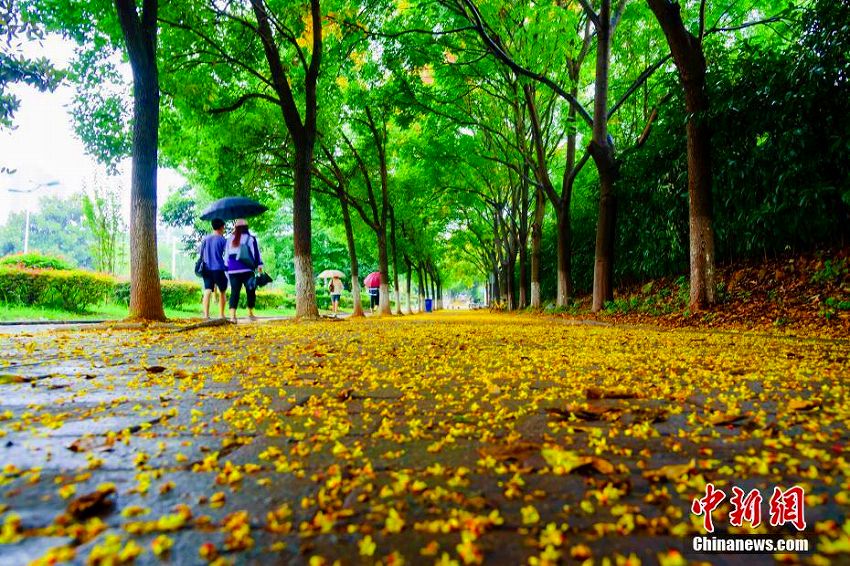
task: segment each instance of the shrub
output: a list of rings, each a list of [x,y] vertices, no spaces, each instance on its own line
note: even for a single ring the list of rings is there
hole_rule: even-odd
[[[161,282],[161,292],[163,300],[163,306],[166,308],[179,309],[187,305],[195,306],[201,303],[202,289],[200,283],[166,280]],[[119,281],[114,284],[112,292],[112,300],[116,303],[124,305],[129,305],[130,297],[130,281]]]
[[[58,308],[72,312],[83,312],[90,306],[104,301],[113,291],[114,279],[107,275],[93,273],[79,270],[27,269],[0,267],[0,300],[4,303]]]
[[[353,309],[354,302],[353,297],[350,293],[343,293],[340,299],[340,307],[344,309]],[[369,295],[365,293],[361,293],[361,305],[364,309],[368,310],[370,307],[370,300]],[[330,305],[330,299],[328,296],[327,300],[327,304]],[[406,307],[406,302],[404,304]]]
[[[33,269],[74,270],[74,266],[65,259],[57,256],[45,255],[35,252],[24,254],[14,254],[5,256],[0,259],[0,266],[18,267],[20,269],[28,268]]]
[[[163,301],[163,307],[168,308],[178,309],[186,305],[200,305],[202,294],[202,286],[197,283],[167,280],[161,282],[161,290]]]
[[[815,284],[837,284],[850,273],[850,262],[845,258],[829,259],[824,262],[821,268],[814,272],[811,278],[811,282]]]
[[[120,280],[115,282],[111,298],[114,303],[122,305],[128,306],[130,301],[130,282],[125,280]]]
[[[295,309],[295,298],[280,292],[274,291],[267,291],[257,290],[256,308],[262,310],[285,309]],[[245,292],[242,290],[238,307],[241,309],[247,308],[247,298]]]

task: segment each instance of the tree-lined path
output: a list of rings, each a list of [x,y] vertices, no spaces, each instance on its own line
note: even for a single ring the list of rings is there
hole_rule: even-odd
[[[806,533],[822,562],[845,559],[848,546],[848,340],[805,339],[746,332],[674,330],[577,323],[544,317],[466,313],[317,323],[278,322],[175,332],[170,328],[57,331],[4,337],[0,349],[0,518],[0,564],[22,564],[44,556],[98,564],[123,559],[156,564],[159,557],[172,563],[377,563],[500,563],[574,563],[607,557],[615,563],[680,563],[687,535],[702,533],[703,518],[691,515],[691,501],[705,495],[705,487],[759,489],[766,503],[775,486],[805,488]],[[728,498],[713,515],[718,532],[728,531]],[[755,555],[746,561],[772,563],[775,557]]]

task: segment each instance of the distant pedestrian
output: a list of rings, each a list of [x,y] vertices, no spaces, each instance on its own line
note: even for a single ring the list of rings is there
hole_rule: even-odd
[[[205,237],[199,246],[199,253],[202,264],[202,275],[204,287],[202,303],[204,318],[209,320],[210,300],[213,292],[217,287],[219,296],[219,306],[220,318],[225,318],[226,291],[228,284],[228,279],[225,272],[224,253],[227,240],[224,236],[225,221],[217,218],[211,221],[213,232]]]
[[[247,221],[243,219],[238,219],[235,224],[233,234],[228,238],[226,247],[227,271],[230,280],[231,290],[229,303],[232,322],[236,322],[236,310],[238,306],[242,287],[246,288],[247,304],[250,320],[256,320],[254,309],[256,302],[256,286],[254,270],[262,273],[263,265],[257,240],[249,231]]]
[[[379,307],[380,299],[380,291],[378,287],[369,287],[368,292],[370,299],[370,307],[372,314]]]
[[[344,287],[342,281],[337,277],[333,277],[330,282],[328,288],[332,303],[332,309],[334,317],[336,317],[338,313],[340,297],[341,297],[341,293]]]

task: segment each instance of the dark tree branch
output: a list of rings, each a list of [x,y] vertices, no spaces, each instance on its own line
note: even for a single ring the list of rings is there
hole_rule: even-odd
[[[459,28],[448,30],[437,31],[417,28],[407,29],[398,32],[392,33],[369,31],[364,25],[344,19],[340,21],[336,18],[329,16],[327,20],[337,22],[339,25],[360,31],[368,37],[373,38],[395,39],[407,35],[418,34],[432,36],[445,36],[475,30],[475,26],[466,26]]]
[[[598,28],[600,22],[598,14],[594,11],[588,0],[577,0],[583,9],[589,20],[594,26],[594,27]]]
[[[785,20],[780,15],[766,19],[747,22],[736,26],[724,27],[714,27],[706,31],[705,35],[716,33],[720,33],[737,31],[751,27],[775,23],[779,23]]]
[[[172,21],[159,17],[158,21],[175,28],[184,30],[198,37],[226,61],[241,68],[268,86],[274,88],[274,83],[250,66],[230,55],[219,45],[207,35],[187,25]],[[201,50],[198,54],[213,54]]]
[[[214,108],[209,111],[212,114],[221,114],[234,111],[241,107],[250,100],[257,99],[265,100],[279,106],[281,103],[279,99],[263,93],[246,93],[239,97],[236,101],[229,105],[224,107]]]
[[[672,54],[668,53],[667,55],[643,71],[640,75],[614,105],[613,105],[609,111],[607,117],[609,121],[616,111],[667,61],[672,58]]]
[[[572,105],[587,124],[592,125],[593,121],[592,117],[579,101],[546,76],[529,70],[515,62],[488,33],[482,17],[472,0],[461,0],[469,9],[475,21],[475,28],[488,50],[512,70],[519,75],[525,76],[546,85]]]

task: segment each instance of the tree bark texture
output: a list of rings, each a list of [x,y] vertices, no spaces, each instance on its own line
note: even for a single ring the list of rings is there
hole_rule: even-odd
[[[293,212],[293,228],[296,301],[296,317],[304,319],[315,319],[319,317],[316,296],[311,249],[312,236],[311,217],[311,175],[313,156],[313,139],[296,148],[294,179]]]
[[[362,305],[360,292],[359,271],[359,266],[356,253],[356,249],[352,225],[349,208],[344,194],[339,195],[345,228],[351,269],[351,288],[353,307],[352,317],[357,318],[365,316]]]
[[[131,286],[129,310],[129,318],[165,321],[159,275],[156,231],[159,105],[160,94],[156,53],[158,4],[156,0],[144,0],[142,14],[138,13],[135,0],[114,0],[133,74],[133,111],[134,117],[132,141],[131,200],[130,238]]]
[[[294,262],[296,285],[296,318],[317,319],[319,315],[317,305],[311,251],[311,211],[312,169],[317,126],[317,82],[322,56],[322,21],[319,0],[310,0],[310,15],[313,28],[312,51],[308,67],[304,77],[304,117],[303,122],[287,74],[287,66],[283,64],[267,10],[267,4],[261,0],[249,0],[257,21],[256,32],[260,38],[271,77],[271,83],[278,98],[284,122],[292,138],[295,149],[293,204]]]
[[[405,254],[406,278],[407,308],[406,309],[407,314],[413,314],[411,303],[412,303],[412,266],[410,261]]]
[[[398,272],[398,260],[396,234],[396,225],[393,207],[390,207],[389,215],[390,221],[390,235],[393,266],[394,291],[396,303],[396,315],[402,315],[401,304],[401,296]]]
[[[686,127],[687,141],[689,209],[690,307],[696,310],[715,303],[715,260],[712,199],[711,131],[708,122],[709,99],[705,88],[706,66],[701,39],[689,32],[682,21],[679,4],[664,0],[646,0],[665,34],[684,91],[688,121]]]
[[[602,0],[597,23],[597,51],[592,141],[589,150],[598,170],[600,179],[600,200],[596,239],[594,270],[592,310],[596,312],[602,309],[605,303],[613,298],[614,238],[615,233],[616,205],[614,190],[614,183],[617,173],[613,146],[609,143],[607,124],[607,104],[609,77],[611,34],[611,0]]]
[[[379,256],[379,271],[381,276],[379,304],[379,311],[381,315],[389,316],[392,314],[388,291],[389,287],[389,264],[386,231],[382,225],[377,235],[377,240]]]
[[[418,289],[418,293],[419,303],[418,312],[420,313],[424,311],[425,288],[424,281],[423,271],[421,263],[417,266],[416,273],[417,271]]]

